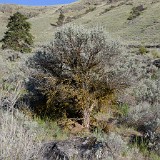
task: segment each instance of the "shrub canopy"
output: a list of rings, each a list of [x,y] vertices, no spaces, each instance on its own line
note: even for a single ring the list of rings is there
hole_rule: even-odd
[[[109,97],[113,97],[114,93],[119,90],[126,86],[126,78],[123,78],[123,76],[118,77],[115,72],[107,69],[108,67],[113,65],[115,57],[121,53],[120,45],[107,37],[103,29],[96,28],[89,30],[82,28],[84,27],[70,26],[65,26],[57,30],[55,34],[55,38],[54,42],[50,45],[43,48],[43,50],[38,51],[32,59],[30,65],[38,71],[33,75],[31,79],[32,88],[33,90],[33,83],[36,93],[40,93],[45,97],[46,103],[46,108],[40,109],[41,108],[36,109],[43,111],[43,114],[49,115],[55,112],[56,117],[58,115],[75,116],[82,117],[84,126],[89,128],[90,124],[90,119],[92,112],[96,109],[100,108],[99,104]],[[110,102],[114,99],[110,98]]]

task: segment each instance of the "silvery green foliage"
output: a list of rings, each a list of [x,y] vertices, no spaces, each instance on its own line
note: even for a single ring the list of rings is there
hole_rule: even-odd
[[[55,34],[54,38],[54,42],[48,46],[44,47],[44,51],[39,51],[37,55],[34,58],[34,63],[31,64],[31,66],[37,68],[39,72],[41,70],[46,73],[47,72],[53,74],[53,70],[50,70],[50,68],[60,68],[60,65],[62,65],[63,70],[68,73],[71,71],[70,66],[66,66],[65,60],[69,60],[74,65],[74,55],[77,59],[77,55],[74,53],[80,53],[80,58],[83,65],[82,69],[88,67],[87,61],[92,58],[92,53],[94,58],[91,62],[95,63],[100,62],[101,74],[91,72],[92,76],[97,77],[96,79],[100,80],[102,77],[100,76],[103,72],[103,75],[106,79],[110,85],[115,86],[128,85],[130,81],[133,70],[134,57],[132,57],[127,53],[125,48],[123,44],[118,40],[113,39],[110,35],[103,30],[103,28],[97,27],[91,29],[87,29],[82,26],[69,25],[65,25],[64,27],[58,28]],[[44,65],[46,61],[53,66],[49,68],[45,67],[41,67],[43,61]],[[57,70],[57,73],[60,74],[60,70]],[[79,47],[81,50],[76,51]]]
[[[121,136],[113,132],[111,132],[109,136],[108,136],[106,141],[109,147],[111,148],[112,152],[115,156],[119,156],[120,155],[124,152],[128,150],[128,148],[127,143],[123,140]]]
[[[125,157],[126,160],[128,160],[135,159],[136,156],[136,159],[137,160],[144,160],[145,158],[140,152],[138,148],[134,147],[135,148],[130,148],[127,143],[119,134],[112,132],[111,132],[106,139],[106,142],[110,149],[110,152],[112,152],[112,155],[107,154],[107,159],[115,160],[116,159],[118,160]],[[106,155],[108,151],[106,151],[105,153]]]
[[[27,67],[26,66],[25,62],[27,58],[27,56],[26,55],[22,55],[21,58],[13,62],[10,61],[5,58],[12,54],[18,53],[9,50],[5,50],[5,51],[0,50],[0,89],[0,100],[1,104],[0,105],[1,107],[6,106],[6,104],[13,107],[17,100],[24,91],[24,80],[28,77],[29,71]],[[3,103],[5,104],[2,104]]]
[[[1,108],[0,113],[0,159],[6,160],[9,159],[15,160],[19,159],[23,160],[36,159],[39,150],[41,146],[41,142],[38,139],[38,132],[39,132],[37,123],[32,122],[31,120],[24,115],[18,111],[11,112],[7,111],[3,111]]]
[[[22,95],[23,91],[23,80],[25,79],[25,75],[27,75],[27,70],[24,64],[25,64],[25,60],[12,62],[6,60],[3,52],[0,56],[0,76],[1,74],[0,83],[0,159],[6,160],[9,159],[17,160],[18,159],[28,159],[35,158],[38,150],[39,150],[40,146],[41,145],[39,140],[37,139],[39,130],[37,127],[37,123],[34,122],[18,111],[18,110],[14,109],[14,105],[16,104],[18,98]]]
[[[112,132],[108,135],[107,135],[102,132],[97,130],[97,131],[94,132],[94,135],[97,139],[98,140],[102,142],[107,144],[108,148],[108,150],[105,150],[104,153],[106,156],[108,160],[112,160],[118,158],[116,159],[120,159],[121,156],[122,158],[122,154],[125,154],[125,158],[127,159],[131,159],[135,157],[136,154],[137,160],[142,160],[144,158],[139,151],[140,150],[136,148],[132,148],[132,150],[129,146],[128,148],[127,142],[126,140],[122,138],[122,136],[117,133]],[[110,154],[111,153],[113,154]]]
[[[136,87],[137,90],[135,91],[135,95],[138,101],[140,102],[144,102],[144,101],[149,103],[151,105],[156,105],[160,104],[160,78],[155,80],[153,79],[143,79],[140,81]]]
[[[98,52],[97,57],[102,63],[102,64],[107,66],[110,65],[110,66],[113,65],[114,61],[116,56],[121,54],[122,52],[122,44],[120,44],[120,42],[113,39],[112,38],[110,35],[105,33],[102,27],[96,27],[91,29],[87,29],[82,26],[70,25],[65,25],[57,30],[55,36],[54,42],[53,45],[57,47],[58,48],[56,48],[59,53],[62,53],[64,48],[66,52],[67,51],[68,51],[68,55],[73,53],[77,49],[75,48],[80,46],[82,49],[80,52],[81,56],[84,56],[85,59],[89,58],[90,54],[96,52]],[[87,46],[86,44],[87,42]]]
[[[152,106],[148,103],[146,102],[143,102],[139,103],[139,104],[135,106],[130,109],[129,117],[131,118],[132,116],[132,119],[136,122],[140,121],[138,122],[141,124],[145,124],[143,123],[148,122],[155,119],[155,118],[159,117],[160,114],[158,108],[160,107],[156,106]]]
[[[131,65],[133,57],[132,59],[131,57],[128,63],[128,59],[129,56],[125,50],[125,47],[121,44],[119,40],[115,40],[107,33],[102,29],[104,28],[96,27],[91,29],[87,29],[82,26],[66,25],[57,29],[54,36],[54,41],[49,45],[43,47],[43,50],[39,50],[29,62],[29,65],[33,68],[38,72],[45,74],[45,80],[47,80],[46,76],[47,77],[54,77],[58,78],[67,77],[76,77],[79,73],[79,75],[83,75],[83,79],[87,79],[91,82],[101,82],[106,84],[105,87],[110,87],[110,89],[120,90],[124,87],[128,86],[130,82],[130,77],[132,74],[132,67]],[[40,88],[48,88],[47,87],[43,87],[49,83],[44,82],[41,77],[42,82],[39,79],[39,86],[37,85],[37,88],[43,86]],[[86,84],[84,85],[88,85],[86,80]],[[36,83],[38,83],[36,78]]]
[[[136,89],[136,98],[138,102],[138,103],[136,106],[132,107],[130,112],[129,116],[133,118],[133,119],[141,124],[147,123],[151,121],[156,121],[158,122],[157,125],[160,125],[160,124],[158,121],[159,118],[160,120],[160,109],[159,111],[160,105],[160,88],[159,90],[160,85],[159,81],[149,80],[149,79],[143,82],[139,83]]]
[[[160,106],[160,77],[158,67],[157,69],[154,65],[153,67],[151,60],[147,59],[147,57],[143,56],[135,56],[138,58],[137,61],[137,68],[135,68],[135,70],[137,74],[135,75],[136,79],[131,88],[132,92],[132,95],[135,97],[136,105],[130,107],[129,118],[130,118],[138,124],[144,125],[145,123],[152,122],[156,121],[157,123],[160,116],[159,108]],[[156,124],[159,125],[159,123]]]
[[[80,55],[82,59],[84,67],[85,69],[86,65],[85,61],[90,57],[90,54],[99,51],[97,55],[95,61],[99,60],[103,69],[103,73],[106,75],[106,79],[110,82],[114,83],[118,83],[122,85],[127,85],[136,81],[143,77],[150,76],[146,74],[148,69],[147,64],[143,58],[130,53],[126,49],[126,48],[120,39],[113,39],[108,32],[107,34],[102,27],[96,27],[91,29],[87,29],[82,26],[70,25],[66,25],[57,29],[55,34],[53,43],[48,46],[44,47],[44,52],[39,51],[38,59],[44,62],[48,59],[48,63],[51,63],[56,60],[57,64],[59,65],[64,62],[60,62],[62,57],[60,56],[64,57],[63,54],[68,55],[62,60],[65,61],[72,53],[72,59],[74,59],[74,54],[77,48],[81,46]],[[39,70],[41,69],[45,72],[52,72],[52,71],[41,68],[38,61],[34,56],[34,64],[31,65]],[[64,68],[68,66],[63,65]],[[35,63],[36,60],[38,63]],[[53,55],[54,52],[54,57]],[[65,68],[68,69],[70,68]],[[101,77],[96,77],[99,78]]]
[[[109,150],[105,150],[104,154],[107,155],[108,159],[112,159],[110,160],[117,158],[117,159],[124,153],[129,153],[129,157],[127,158],[126,156],[126,159],[131,158],[133,153],[132,149],[131,151],[130,149],[127,145],[126,141],[122,139],[122,138],[119,134],[112,132],[108,135],[105,134],[101,132],[96,131],[95,133],[94,131],[94,135],[98,138],[97,139],[103,142],[104,143],[106,143],[109,148]],[[113,153],[111,154],[108,153]],[[138,155],[138,152],[137,153]]]

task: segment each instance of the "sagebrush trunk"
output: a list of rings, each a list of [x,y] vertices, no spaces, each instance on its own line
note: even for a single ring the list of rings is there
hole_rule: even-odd
[[[84,109],[83,118],[84,118],[83,123],[84,127],[88,129],[90,128],[90,116],[91,114],[89,109]]]
[[[89,103],[92,105],[88,105],[84,110],[83,117],[84,118],[83,121],[83,126],[88,129],[90,128],[90,120],[91,114],[93,110],[97,103],[95,102],[97,101],[91,101],[94,103]],[[89,106],[91,107],[88,107]]]

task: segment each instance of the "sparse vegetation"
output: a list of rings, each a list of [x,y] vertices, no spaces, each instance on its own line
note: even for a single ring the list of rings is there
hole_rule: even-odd
[[[133,7],[131,12],[130,13],[130,17],[129,15],[128,20],[132,20],[141,15],[142,11],[143,11],[146,9],[142,6],[144,5],[140,5],[136,7]]]
[[[93,12],[96,8],[97,7],[88,7],[90,8],[86,9],[85,14],[90,13],[88,12]]]
[[[65,18],[65,17],[62,11],[61,10],[59,17],[58,16],[57,26],[62,26],[64,22]]]
[[[66,22],[65,19],[65,14],[64,16],[63,11],[60,11],[60,13],[57,21],[56,24],[53,24],[51,23],[52,26],[59,27],[66,23],[67,23],[68,19]]]
[[[108,6],[105,10],[100,13],[100,15],[102,15],[117,7],[121,6],[125,4],[125,2],[121,2],[115,5],[112,5],[112,4]],[[110,3],[112,3],[111,1]]]
[[[115,8],[116,6],[111,5],[111,6],[107,8],[102,12],[99,14],[101,15],[106,13]]]

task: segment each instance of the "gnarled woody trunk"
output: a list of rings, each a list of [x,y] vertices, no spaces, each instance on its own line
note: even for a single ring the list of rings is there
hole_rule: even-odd
[[[91,113],[96,105],[96,101],[95,101],[91,104],[92,103],[88,103],[92,105],[90,105],[86,106],[86,107],[83,112],[84,112],[83,115],[83,126],[87,129],[91,128],[90,127],[90,121]],[[89,106],[90,106],[90,107],[89,108]]]

